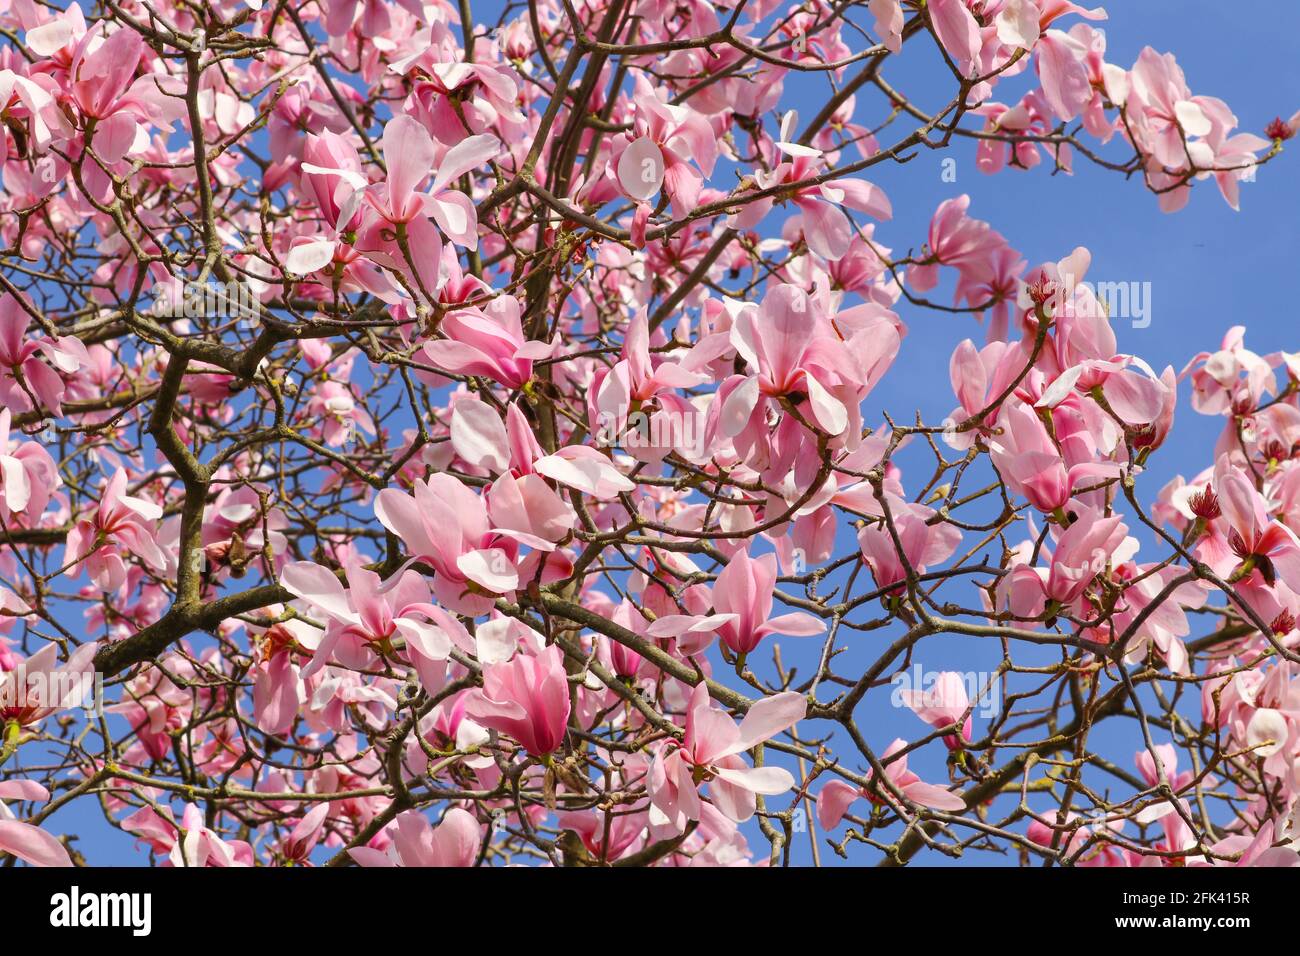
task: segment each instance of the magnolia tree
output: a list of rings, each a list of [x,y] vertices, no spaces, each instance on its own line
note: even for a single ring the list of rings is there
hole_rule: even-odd
[[[1083,247],[1033,266],[960,195],[939,203],[924,237],[887,228],[894,166],[971,139],[982,173],[1103,166],[1171,213],[1213,184],[1228,203],[1296,131],[1300,116],[1245,133],[1224,101],[1191,90],[1173,56],[1146,47],[1132,64],[1107,60],[1102,11],[1059,0],[732,1],[540,0],[475,10],[467,0],[109,0],[90,6],[0,2],[0,475],[0,856],[39,866],[123,861],[91,845],[114,827],[142,858],[177,866],[731,865],[805,860],[892,864],[988,849],[1019,860],[1095,866],[1300,865],[1300,464],[1300,356],[1250,352],[1239,328],[1176,371],[1121,352]],[[968,323],[952,356],[919,355],[951,415],[864,418],[864,402],[897,360],[911,325]],[[1169,441],[1180,378],[1191,382],[1191,411],[1224,419],[1203,472],[1154,488],[1142,476]],[[947,105],[926,109],[885,75],[907,56],[927,63]],[[955,663],[966,646],[993,662],[977,681]],[[898,705],[889,722],[866,716],[882,698]]]

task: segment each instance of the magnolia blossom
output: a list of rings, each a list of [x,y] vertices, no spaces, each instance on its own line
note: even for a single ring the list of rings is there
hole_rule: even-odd
[[[20,441],[10,450],[12,412],[7,407],[0,410],[0,517],[23,515],[29,523],[35,522],[45,510],[54,492],[62,483],[55,462],[41,444],[33,441]]]
[[[734,616],[721,624],[718,631],[723,642],[737,654],[746,654],[755,649],[765,635],[775,633],[795,636],[819,634],[825,630],[825,624],[808,614],[797,612],[772,617],[771,613],[777,573],[775,556],[769,554],[754,559],[743,550],[734,556],[719,576],[713,589],[714,608],[721,614]]]
[[[799,694],[787,692],[755,702],[739,725],[711,705],[706,685],[702,681],[692,692],[686,713],[685,734],[680,743],[672,741],[659,748],[650,771],[649,785],[653,816],[657,815],[666,825],[681,833],[688,821],[701,819],[702,802],[698,787],[708,781],[710,800],[725,816],[739,823],[749,819],[756,809],[755,794],[773,795],[787,792],[795,783],[788,770],[777,766],[749,767],[740,754],[779,734],[801,720],[806,714],[806,700]]]
[[[470,695],[465,712],[482,726],[507,734],[517,740],[531,755],[540,756],[554,752],[563,741],[570,710],[570,701],[563,652],[554,644],[533,655],[518,653],[510,661],[492,665],[485,669],[483,690]]]
[[[415,811],[406,811],[398,815],[392,824],[386,851],[371,846],[355,847],[348,850],[349,855],[361,866],[442,867],[467,867],[473,864],[478,855],[482,838],[480,826],[469,813],[453,806],[436,826],[431,825],[425,816]]]
[[[965,684],[960,674],[946,671],[938,675],[932,687],[927,690],[908,689],[901,692],[903,703],[911,709],[923,720],[937,729],[943,729],[956,724],[960,725],[960,735],[946,735],[943,740],[950,749],[959,749],[963,741],[969,743],[971,739],[971,706]]]
[[[102,590],[111,591],[121,586],[128,573],[120,548],[136,556],[152,567],[163,568],[168,560],[158,543],[156,523],[164,513],[158,505],[140,497],[126,494],[127,476],[124,469],[118,467],[103,489],[98,504],[87,517],[80,519],[68,535],[65,548],[68,575],[75,577],[84,563],[92,579]]]
[[[73,865],[66,849],[58,839],[38,826],[18,820],[5,804],[4,800],[44,802],[50,799],[50,793],[45,787],[31,780],[14,779],[0,781],[0,852],[11,854],[18,859],[37,867],[69,867]]]
[[[964,810],[965,802],[961,796],[941,787],[923,781],[907,768],[908,756],[894,756],[907,745],[901,737],[890,744],[882,756],[886,776],[893,787],[912,803],[938,810],[952,812]],[[876,795],[864,788],[855,787],[841,780],[836,779],[828,782],[822,789],[818,797],[818,821],[824,830],[830,830],[839,824],[850,805],[862,795],[878,802],[892,804],[895,800],[892,795]],[[873,773],[867,772],[868,780]]]

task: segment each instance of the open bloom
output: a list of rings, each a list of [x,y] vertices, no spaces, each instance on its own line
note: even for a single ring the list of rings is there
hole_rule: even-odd
[[[547,356],[549,347],[545,342],[527,340],[522,329],[520,304],[513,296],[500,296],[481,308],[455,309],[444,316],[440,328],[446,338],[426,342],[423,351],[432,364],[453,373],[484,376],[512,389],[522,388],[532,376],[533,360]]]
[[[970,703],[964,680],[959,673],[946,671],[939,674],[933,686],[927,690],[909,689],[901,691],[902,702],[922,719],[938,730],[960,723],[960,739],[955,735],[944,736],[944,742],[949,749],[959,749],[962,741],[971,742],[971,726]]]
[[[1043,614],[1050,603],[1053,608],[1067,607],[1079,612],[1078,603],[1085,590],[1113,560],[1128,556],[1118,552],[1126,540],[1127,528],[1118,514],[1103,518],[1095,509],[1076,504],[1075,521],[1060,534],[1046,569],[1018,562],[998,584],[999,607],[1019,617],[1032,618]]]
[[[507,734],[515,739],[533,756],[543,756],[556,750],[563,741],[570,712],[570,699],[562,649],[552,644],[534,655],[518,653],[510,661],[484,667],[483,690],[471,693],[464,712],[480,725]]]
[[[69,565],[66,572],[69,577],[76,577],[84,563],[95,584],[105,591],[115,591],[124,583],[128,566],[119,550],[137,556],[150,566],[159,569],[166,565],[167,558],[157,542],[156,522],[163,517],[163,509],[152,502],[126,494],[127,475],[123,468],[118,468],[105,486],[100,501],[90,516],[78,520],[66,539],[65,562]]]
[[[744,549],[733,556],[718,577],[713,589],[714,608],[719,614],[732,615],[717,628],[723,642],[737,654],[745,654],[753,650],[766,635],[776,633],[797,636],[815,635],[825,631],[825,624],[806,612],[797,612],[771,617],[777,572],[776,556],[769,553],[754,559]]]
[[[798,116],[791,110],[783,119],[780,141],[774,145],[790,159],[779,163],[770,173],[755,172],[754,179],[762,190],[788,185],[787,195],[799,210],[803,237],[809,249],[822,258],[832,261],[842,258],[849,250],[854,234],[852,225],[840,206],[844,205],[882,220],[891,219],[892,208],[887,196],[880,188],[865,180],[849,178],[831,180],[818,184],[810,184],[818,175],[823,164],[821,150],[791,142]],[[752,229],[767,216],[776,200],[775,196],[764,196],[747,203],[734,218],[735,228]]]
[[[958,812],[966,808],[962,796],[942,787],[926,783],[907,768],[907,755],[889,760],[906,746],[906,741],[900,738],[893,741],[881,758],[885,768],[885,774],[896,790],[913,803],[941,811]],[[859,788],[839,779],[833,779],[823,787],[817,799],[818,820],[823,829],[830,830],[838,824],[852,803],[860,797],[869,795],[865,789]],[[894,803],[895,798],[891,795],[878,797],[870,796],[872,800]],[[868,779],[873,773],[868,771]]]
[[[374,511],[383,525],[403,540],[413,558],[428,562],[435,571],[433,590],[438,602],[450,610],[475,615],[489,611],[495,596],[513,592],[520,580],[514,561],[514,541],[493,531],[487,510],[481,498],[454,477],[440,473],[415,482],[412,496],[390,487],[379,492]]]
[[[59,416],[66,387],[62,374],[73,372],[83,365],[91,365],[85,345],[76,336],[26,338],[29,321],[29,313],[13,294],[6,292],[0,295],[0,403],[17,413],[33,409],[32,395],[43,409]]]
[[[851,397],[839,387],[846,384],[856,399],[861,370],[849,357],[843,341],[805,292],[794,285],[778,285],[766,295],[758,310],[746,309],[733,321],[729,341],[755,373],[726,394],[722,408],[723,432],[729,437],[740,434],[753,419],[756,411],[766,411],[768,399],[806,400],[812,420],[829,435],[841,435],[849,425],[849,412],[844,399]],[[895,332],[893,345],[896,352],[898,336]]]
[[[787,729],[806,716],[806,699],[798,693],[784,692],[754,703],[738,727],[724,712],[712,708],[704,681],[693,690],[687,709],[685,731],[682,742],[669,741],[659,748],[652,763],[648,785],[652,805],[651,822],[666,824],[681,832],[690,820],[700,820],[703,805],[697,788],[709,782],[711,801],[727,818],[739,823],[749,819],[756,809],[756,794],[774,795],[786,792],[794,785],[794,777],[782,767],[749,767],[739,754]]]
[[[1266,502],[1242,471],[1223,457],[1217,462],[1213,484],[1217,492],[1223,522],[1227,525],[1229,546],[1242,562],[1237,573],[1243,574],[1256,571],[1270,588],[1279,577],[1292,590],[1300,591],[1300,542],[1290,528],[1281,523],[1270,519]]]
[[[935,513],[933,509],[905,501],[886,491],[892,521],[902,547],[902,555],[916,574],[924,573],[927,567],[940,563],[951,556],[961,541],[961,530],[947,523],[930,524],[929,520]],[[858,534],[858,544],[878,586],[889,589],[907,578],[907,571],[893,537],[881,518],[880,522],[868,524]]]
[[[419,810],[408,810],[398,814],[387,832],[391,840],[386,852],[370,846],[350,848],[348,853],[358,865],[365,867],[471,867],[478,856],[482,838],[480,826],[470,813],[458,807],[450,808],[435,828]]]
[[[73,865],[66,849],[54,836],[38,826],[17,820],[11,811],[4,805],[4,800],[47,801],[50,795],[47,789],[34,781],[19,779],[9,780],[0,780],[0,854],[9,854],[35,867],[69,867]]]
[[[470,466],[499,474],[509,471],[521,479],[531,475],[540,475],[598,498],[607,499],[634,489],[636,485],[625,477],[605,454],[590,445],[565,445],[552,455],[545,455],[518,405],[513,403],[507,407],[505,424],[495,409],[477,398],[468,395],[457,398],[452,410],[450,441],[457,454]]]
[[[87,702],[94,678],[93,661],[97,646],[93,641],[76,648],[66,663],[59,665],[57,658],[57,645],[47,642],[42,648],[11,671],[0,671],[0,730],[12,721],[23,727],[31,727],[52,714]]]
[[[405,275],[431,300],[446,278],[441,265],[444,235],[463,247],[477,248],[477,215],[471,198],[447,186],[496,155],[500,145],[493,135],[481,135],[465,137],[438,158],[438,147],[425,126],[412,116],[400,114],[385,125],[382,144],[387,174],[383,183],[368,184],[350,167],[352,156],[340,153],[341,167],[333,169],[313,165],[309,172],[339,174],[355,192],[344,197],[345,211],[350,211],[354,195],[363,192],[367,208],[355,240],[355,248],[375,263]],[[420,183],[436,168],[429,192],[417,192]]]
[[[39,519],[50,499],[54,490],[62,484],[56,465],[47,451],[37,442],[20,442],[10,451],[10,433],[11,413],[9,407],[0,409],[0,518],[7,518],[12,515],[23,515],[29,523]]]
[[[717,136],[707,118],[691,107],[668,104],[639,72],[636,77],[633,98],[635,113],[632,136],[615,148],[614,167],[619,185],[629,196],[640,202],[651,199],[662,187],[671,201],[674,217],[682,218],[697,205],[704,180],[712,174],[717,155]],[[699,172],[690,164],[693,159],[699,165]]]
[[[1118,475],[1118,463],[1088,460],[1068,465],[1040,419],[1030,407],[1022,402],[1008,399],[998,416],[999,438],[990,442],[991,457],[1008,487],[1015,493],[1023,495],[1035,508],[1050,514],[1064,508],[1077,489],[1091,486]]]
[[[150,844],[156,852],[168,854],[164,867],[206,868],[245,867],[254,865],[253,850],[247,842],[240,840],[226,840],[217,832],[206,825],[203,811],[192,802],[184,805],[180,825],[175,822],[171,808],[163,804],[161,816],[152,806],[143,807],[122,821],[123,829],[138,836]]]
[[[373,663],[373,653],[387,654],[393,650],[394,639],[404,639],[407,657],[429,690],[438,689],[452,642],[450,634],[457,626],[448,622],[447,612],[428,603],[428,589],[419,575],[407,570],[383,586],[378,575],[354,563],[346,567],[347,591],[330,570],[310,562],[295,562],[286,565],[281,574],[281,585],[325,614],[330,622],[302,676],[309,677],[335,656],[348,666],[363,668]]]

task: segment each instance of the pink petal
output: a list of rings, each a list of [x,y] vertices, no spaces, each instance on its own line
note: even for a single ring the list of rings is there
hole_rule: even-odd
[[[56,838],[38,827],[17,821],[0,820],[0,852],[6,852],[36,867],[71,867],[72,863],[66,849]]]

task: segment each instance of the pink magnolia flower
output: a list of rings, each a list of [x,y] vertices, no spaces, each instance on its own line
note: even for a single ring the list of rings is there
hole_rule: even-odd
[[[57,660],[58,645],[47,643],[12,671],[0,672],[0,728],[12,722],[24,727],[29,727],[62,710],[82,705],[91,689],[94,674],[93,660],[98,645],[92,641],[79,646],[61,666]]]
[[[253,865],[252,850],[246,842],[238,840],[227,841],[212,829],[206,826],[203,811],[195,804],[187,803],[182,814],[182,821],[169,855],[168,864],[174,867],[205,868],[248,867]]]
[[[63,376],[91,363],[84,344],[74,336],[26,340],[26,332],[30,321],[28,312],[14,295],[7,292],[0,294],[0,402],[16,413],[34,409],[33,396],[42,409],[58,417],[66,388]],[[42,355],[51,364],[41,361]]]
[[[420,575],[411,571],[402,572],[384,586],[377,574],[354,563],[345,568],[348,585],[346,592],[336,576],[325,567],[311,562],[290,562],[281,571],[281,585],[325,614],[330,621],[309,665],[301,673],[305,679],[336,657],[347,666],[363,668],[373,663],[373,653],[390,653],[395,639],[404,640],[406,655],[428,688],[435,691],[441,684],[443,665],[450,655],[452,639],[443,625],[446,613],[428,602],[429,591]]]
[[[1278,390],[1276,377],[1270,362],[1244,345],[1245,326],[1232,326],[1225,335],[1218,350],[1198,353],[1180,373],[1180,378],[1190,375],[1192,383],[1192,406],[1199,413],[1209,415],[1224,413],[1234,407],[1253,409],[1259,406],[1265,394],[1276,394]]]
[[[100,158],[110,163],[117,163],[143,139],[142,123],[170,128],[170,122],[183,114],[183,106],[167,95],[177,91],[167,78],[145,72],[136,80],[136,72],[146,49],[144,38],[133,28],[123,25],[110,32],[107,20],[92,25],[75,43],[70,52],[67,79],[69,97],[86,119],[94,121],[93,145]],[[89,165],[86,170],[91,188],[107,187],[107,181],[97,165]],[[87,140],[91,139],[87,123]]]
[[[1270,518],[1268,504],[1242,471],[1223,457],[1217,461],[1213,483],[1227,531],[1228,543],[1233,552],[1242,562],[1238,575],[1257,571],[1264,583],[1271,588],[1279,578],[1294,591],[1300,591],[1300,541],[1289,527]]]
[[[180,825],[176,824],[171,808],[163,804],[161,816],[151,805],[143,807],[122,821],[123,829],[138,836],[147,842],[155,852],[168,854],[162,865],[170,867],[200,868],[249,867],[254,865],[253,850],[247,842],[240,840],[227,841],[206,825],[203,811],[195,804],[187,803],[184,808]]]
[[[655,364],[651,359],[648,319],[645,309],[639,309],[629,322],[623,345],[621,360],[610,369],[597,372],[588,391],[588,400],[592,419],[598,423],[602,414],[622,424],[630,412],[638,411],[660,393],[679,388],[689,388],[703,384],[711,379],[708,375],[685,367],[683,363],[665,361]],[[674,410],[690,409],[689,403],[680,402],[673,406]],[[715,342],[725,347],[725,339]]]
[[[18,442],[16,448],[10,451],[10,433],[11,413],[9,407],[0,409],[0,518],[8,519],[11,515],[23,515],[31,525],[38,520],[49,502],[53,493],[62,483],[56,464],[42,445],[34,441]]]
[[[978,58],[982,44],[979,25],[972,14],[965,0],[930,0],[927,6],[929,18],[939,42],[953,60],[962,76],[968,79],[978,75]]]
[[[254,675],[253,709],[258,728],[265,733],[276,736],[286,733],[299,716],[307,697],[307,687],[294,658],[296,650],[314,651],[319,644],[320,632],[303,621],[291,620],[275,624],[262,635],[262,644]]]
[[[400,114],[385,125],[382,143],[387,175],[386,181],[367,193],[369,204],[390,225],[407,224],[423,216],[426,208],[424,198],[415,191],[433,167],[437,150],[427,131],[414,118]],[[440,242],[437,250],[428,254],[428,259],[435,262],[441,256]]]
[[[1112,625],[1090,630],[1088,636],[1106,644],[1118,633],[1123,633],[1143,614],[1143,619],[1128,646],[1124,661],[1135,664],[1145,659],[1149,647],[1153,646],[1172,672],[1183,674],[1190,673],[1189,656],[1182,638],[1192,631],[1186,610],[1203,607],[1210,592],[1203,582],[1193,581],[1176,586],[1168,598],[1157,603],[1156,599],[1183,572],[1176,567],[1159,568],[1127,562],[1113,568],[1111,572],[1112,581],[1126,582],[1122,604],[1116,608]]]
[[[926,783],[907,768],[907,756],[889,759],[908,745],[902,738],[893,741],[881,758],[886,777],[905,798],[915,804],[946,812],[960,812],[967,806],[961,795],[939,786]],[[896,801],[892,794],[875,796],[863,788],[856,787],[842,780],[833,779],[823,787],[817,798],[818,821],[823,829],[829,831],[839,824],[851,804],[860,797],[867,797],[874,801],[891,805]],[[868,779],[874,774],[870,769],[867,774]]]
[[[962,538],[961,530],[944,522],[932,524],[928,521],[935,513],[933,509],[905,501],[886,491],[892,521],[903,548],[902,552],[915,573],[924,573],[927,567],[940,563],[952,555]],[[889,530],[882,521],[868,524],[858,533],[858,545],[878,587],[890,588],[903,582],[908,575]]]
[[[840,148],[853,144],[860,156],[866,159],[880,151],[878,141],[870,128],[854,121],[857,111],[856,97],[850,96],[844,100],[831,117],[830,122],[814,136],[813,145],[827,155],[828,163],[837,164]],[[861,235],[854,237],[852,245],[861,243]],[[874,224],[867,224],[863,232],[874,229]],[[839,263],[829,260],[828,265],[832,267]],[[898,0],[887,0],[897,6]]]
[[[1033,506],[1045,513],[1053,514],[1064,508],[1078,488],[1096,485],[1119,474],[1120,469],[1118,463],[1087,460],[1068,466],[1040,419],[1030,407],[1022,402],[1010,399],[1002,405],[997,424],[1000,434],[988,443],[992,459],[1010,490],[1025,497]]]
[[[549,486],[541,475],[534,474],[517,477],[507,471],[498,478],[487,491],[488,512],[497,533],[539,551],[554,551],[558,543],[570,536],[578,520],[574,508]]]
[[[1040,79],[1044,98],[1057,118],[1067,122],[1079,115],[1092,100],[1093,92],[1087,60],[1090,49],[1079,37],[1057,30],[1049,30],[1038,39],[1035,49],[1035,62]]]
[[[662,187],[671,200],[674,216],[681,218],[697,205],[704,180],[712,174],[717,155],[717,137],[708,120],[691,107],[669,105],[642,74],[637,73],[632,100],[636,107],[632,134],[622,147],[616,147],[612,161],[618,183],[629,196],[641,202],[651,199]],[[690,165],[692,159],[698,164],[700,172]]]
[[[771,617],[777,573],[777,562],[774,553],[752,558],[746,550],[740,550],[732,557],[715,582],[712,593],[715,610],[720,614],[733,616],[718,627],[718,633],[725,644],[737,654],[744,655],[755,649],[762,639],[769,634],[784,634],[792,636],[809,636],[825,632],[825,624],[810,614],[797,612]]]
[[[156,523],[163,515],[162,508],[151,502],[126,494],[127,475],[124,469],[118,468],[105,486],[100,500],[90,517],[82,517],[67,536],[64,561],[68,566],[65,574],[75,579],[84,563],[94,584],[106,591],[116,591],[126,579],[127,565],[118,549],[136,556],[155,569],[162,569],[167,564],[167,557],[158,545]]]
[[[893,53],[900,53],[902,44],[902,32],[905,20],[904,14],[899,0],[870,0],[869,10],[874,19],[874,31],[881,37],[881,41]]]
[[[1199,98],[1193,97],[1186,84],[1183,73],[1172,54],[1160,54],[1149,47],[1144,47],[1129,75],[1130,91],[1126,106],[1137,144],[1143,151],[1151,154],[1158,163],[1169,169],[1184,169],[1187,164],[1186,139],[1207,135],[1212,127]]]
[[[976,426],[961,432],[955,427],[945,432],[944,438],[949,445],[960,450],[968,449],[981,434],[988,434],[997,411],[985,412],[992,400],[1002,395],[1018,373],[1015,367],[1019,358],[1019,351],[1000,341],[993,341],[978,351],[971,339],[965,339],[955,349],[949,363],[950,380],[960,405],[948,418],[958,427],[983,412],[985,416]]]
[[[324,23],[327,34],[332,37],[340,37],[347,33],[356,21],[361,36],[370,38],[380,37],[389,32],[392,26],[388,5],[378,0],[330,0],[324,5],[327,12]],[[413,12],[417,9],[407,0],[403,5],[412,8]],[[358,19],[358,7],[360,7],[360,16]]]
[[[458,57],[446,60],[436,47],[431,46],[415,55],[392,63],[389,68],[393,73],[406,74],[417,64],[423,69],[413,76],[412,91],[403,105],[405,112],[415,117],[441,143],[452,146],[471,134],[480,134],[495,128],[522,139],[525,129],[525,117],[518,108],[519,90],[515,73],[505,67],[489,63],[466,62]]]
[[[846,352],[844,342],[802,289],[782,284],[769,291],[758,310],[746,309],[733,321],[729,340],[754,373],[727,393],[721,410],[723,433],[732,438],[750,424],[758,410],[766,408],[766,400],[806,394],[812,420],[831,436],[841,435],[849,425],[849,410],[845,404],[850,392],[856,398],[862,369],[854,364]],[[860,343],[875,354],[890,354],[888,335],[877,336],[873,350],[869,341]],[[896,333],[892,345],[896,352],[898,338]]]
[[[299,820],[291,833],[280,842],[277,854],[285,865],[310,866],[310,855],[322,836],[325,824],[331,809],[330,802],[320,804],[313,808]]]
[[[1269,148],[1270,140],[1250,133],[1228,134],[1236,124],[1236,118],[1222,101],[1208,97],[1205,108],[1212,124],[1210,133],[1189,147],[1198,168],[1216,170],[1213,174],[1222,196],[1232,209],[1239,210],[1240,183],[1250,177],[1256,165],[1256,154]]]
[[[970,742],[972,716],[968,713],[971,707],[964,680],[961,675],[955,672],[946,671],[939,673],[933,685],[929,690],[909,689],[901,690],[902,701],[924,721],[937,729],[941,729],[960,723],[960,741],[957,735],[948,735],[943,738],[946,745],[951,751],[961,748],[961,741]]]
[[[1056,849],[1073,859],[1077,857],[1077,865],[1084,867],[1125,867],[1141,865],[1141,857],[1103,838],[1099,838],[1093,848],[1085,852],[1084,848],[1097,830],[1099,837],[1103,834],[1120,834],[1126,827],[1127,819],[1102,819],[1093,827],[1075,825],[1080,816],[1072,811],[1067,814],[1059,836],[1055,815],[1047,814],[1045,820],[1035,817],[1026,828],[1026,835],[1031,842],[1043,848],[1052,848],[1055,841]]]
[[[17,820],[5,804],[4,800],[35,801],[47,801],[50,795],[47,789],[34,781],[20,779],[0,780],[0,854],[9,854],[35,867],[69,867],[73,865],[67,850],[59,840],[38,826]]]
[[[1033,300],[1032,288],[1053,289],[1052,309],[1055,331],[1047,358],[1056,369],[1046,372],[1052,380],[1035,404],[1040,408],[1055,408],[1074,393],[1091,396],[1099,390],[1110,412],[1129,425],[1149,425],[1165,413],[1171,416],[1175,396],[1171,394],[1172,369],[1161,379],[1138,357],[1117,354],[1116,338],[1106,310],[1084,278],[1092,260],[1087,248],[1077,247],[1067,258],[1040,267],[1030,279],[1020,304],[1028,308]]]
[[[988,343],[1005,342],[1008,338],[1011,308],[1015,306],[1026,262],[1017,251],[1006,245],[999,245],[992,249],[983,261],[974,260],[964,268],[960,268],[954,294],[954,302],[964,302],[971,307],[984,307],[991,302],[986,338]],[[981,313],[976,318],[984,318]]]
[[[433,590],[438,602],[450,610],[473,615],[486,613],[496,596],[509,594],[519,586],[519,574],[514,562],[516,542],[493,529],[483,500],[453,476],[439,473],[414,484],[412,496],[390,487],[379,492],[375,505],[376,515],[384,526],[402,539],[412,557],[429,563],[435,571]]]
[[[301,188],[303,193],[320,211],[327,223],[325,235],[295,237],[285,258],[285,268],[294,275],[307,276],[333,261],[352,262],[358,257],[343,240],[349,233],[354,234],[362,226],[361,205],[369,184],[364,174],[360,157],[352,143],[334,131],[326,130],[319,134],[308,134],[302,147]]]
[[[499,142],[490,135],[471,136],[455,143],[438,162],[437,147],[426,128],[415,118],[401,113],[385,126],[382,144],[388,176],[383,183],[368,185],[358,183],[359,176],[344,169],[338,171],[358,190],[364,189],[366,201],[376,215],[368,216],[357,238],[355,247],[380,265],[410,276],[430,299],[445,279],[441,265],[443,233],[455,243],[470,248],[477,248],[477,215],[471,198],[449,186],[466,173],[484,164],[499,152]],[[417,187],[437,167],[429,193],[417,193]],[[390,239],[395,226],[398,236]],[[439,225],[436,229],[428,217]]]
[[[329,378],[313,387],[311,397],[307,403],[307,411],[313,430],[318,430],[325,443],[332,446],[346,445],[355,438],[358,430],[374,435],[376,431],[373,420],[365,408],[356,401],[356,396],[350,384]]]
[[[107,119],[115,112],[114,107],[131,82],[145,46],[143,38],[133,29],[122,27],[109,34],[106,23],[100,21],[83,35],[73,51],[69,71],[71,82],[70,90],[72,97],[84,115],[97,119]]]
[[[481,309],[473,308],[453,310],[444,316],[440,328],[447,338],[427,341],[422,349],[429,361],[437,367],[457,374],[485,376],[511,389],[522,388],[531,377],[533,360],[550,354],[547,343],[529,341],[524,336],[520,316],[520,304],[514,297],[503,294]]]
[[[545,455],[517,403],[508,406],[504,425],[496,409],[472,396],[461,396],[453,404],[449,439],[457,454],[470,466],[501,474],[508,471],[521,478],[537,474],[598,498],[609,499],[621,492],[631,491],[637,486],[624,476],[604,453],[588,445],[566,445],[551,455]]]
[[[644,845],[647,828],[647,813],[630,813],[608,814],[596,810],[586,811],[568,811],[557,814],[559,825],[578,835],[588,853],[595,859],[603,861],[615,861],[626,855],[634,853]]]
[[[988,223],[968,216],[970,197],[964,194],[941,203],[931,219],[927,236],[928,256],[909,268],[907,278],[908,286],[921,293],[931,290],[939,281],[938,267],[942,265],[956,268],[963,274],[983,275],[988,272],[991,258],[997,251],[1007,246],[1005,239],[991,228]]]
[[[472,691],[464,712],[481,725],[508,735],[516,740],[533,756],[544,756],[556,750],[564,740],[570,712],[570,699],[563,652],[557,645],[550,645],[534,655],[518,653],[510,661],[485,667],[483,671],[484,686],[481,691]]]
[[[748,767],[740,753],[772,738],[805,717],[807,700],[796,692],[784,692],[758,701],[750,708],[740,725],[712,706],[704,681],[696,686],[687,705],[685,731],[682,741],[669,740],[656,751],[647,784],[652,805],[651,822],[659,821],[680,834],[689,821],[701,819],[703,805],[697,788],[708,781],[712,803],[724,816],[738,823],[748,820],[756,809],[756,794],[777,795],[794,787],[794,777],[781,766]]]
[[[1118,551],[1126,539],[1127,529],[1119,515],[1103,517],[1095,510],[1083,505],[1075,505],[1075,521],[1060,533],[1047,569],[1020,563],[1014,565],[998,586],[999,607],[1010,610],[1016,617],[1033,618],[1042,615],[1050,602],[1055,608],[1067,607],[1079,612],[1076,603],[1089,585],[1112,561],[1125,556]]]
[[[845,178],[832,180],[816,185],[798,185],[817,177],[822,155],[821,150],[792,142],[798,117],[792,110],[784,118],[781,132],[782,140],[776,143],[777,148],[791,158],[779,163],[770,173],[754,172],[754,179],[760,189],[790,186],[789,198],[801,212],[803,238],[811,251],[828,260],[838,260],[848,252],[854,233],[851,223],[839,206],[844,205],[882,220],[892,218],[892,207],[887,196],[880,188],[865,180]],[[767,216],[776,200],[773,196],[764,196],[747,203],[734,218],[734,228],[752,229]]]
[[[446,811],[442,820],[435,828],[419,810],[408,810],[398,814],[386,832],[391,838],[387,853],[369,846],[349,848],[348,853],[357,864],[364,867],[470,867],[476,861],[482,841],[481,827],[470,813],[457,806]]]
[[[1177,750],[1172,743],[1155,746],[1155,754],[1150,750],[1143,749],[1135,754],[1135,762],[1143,778],[1150,787],[1157,787],[1160,782],[1160,774],[1156,765],[1157,756],[1164,771],[1166,779],[1175,792],[1179,791],[1188,786],[1195,776],[1193,771],[1177,772],[1178,757]]]
[[[38,150],[46,150],[58,132],[60,138],[72,133],[69,121],[59,109],[55,98],[50,91],[32,79],[8,69],[0,69],[0,103],[6,104],[5,110],[14,124],[24,123],[28,136]],[[9,158],[8,139],[0,145],[0,163]],[[17,191],[6,169],[6,184],[11,195]],[[54,167],[39,164],[53,162],[52,158],[39,160],[37,167],[43,171]],[[39,188],[52,188],[53,182]]]

